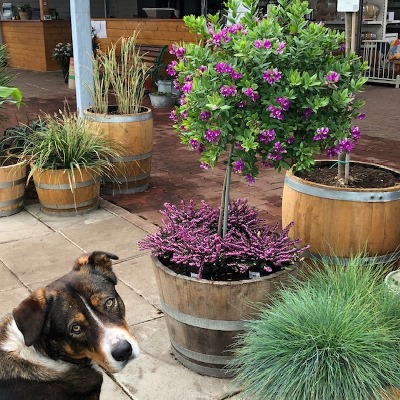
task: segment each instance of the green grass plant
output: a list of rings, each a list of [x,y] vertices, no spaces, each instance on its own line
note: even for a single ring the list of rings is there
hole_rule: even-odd
[[[113,142],[104,136],[102,132],[95,129],[89,121],[80,118],[75,114],[65,110],[57,115],[52,116],[45,114],[43,128],[33,132],[26,141],[22,154],[31,159],[31,170],[28,179],[30,179],[35,171],[52,170],[58,170],[63,169],[67,170],[71,182],[74,176],[74,170],[88,169],[95,174],[110,176],[112,173],[112,167],[111,158],[118,157],[119,153],[118,146]]]
[[[245,331],[239,341],[231,367],[235,372],[237,382],[243,386],[243,398],[247,400],[365,400],[398,398],[389,393],[388,387],[400,387],[400,351],[399,347],[400,325],[399,297],[389,291],[383,282],[383,278],[388,269],[372,262],[366,263],[361,254],[352,258],[346,266],[339,259],[335,262],[324,260],[322,268],[313,270],[306,279],[296,281],[294,285],[282,291],[279,298],[274,301],[270,307],[260,310],[260,319],[247,322]]]
[[[113,112],[117,114],[135,114],[141,112],[143,100],[145,95],[145,81],[149,74],[150,68],[142,59],[137,48],[136,43],[138,31],[135,31],[132,36],[126,38],[122,37],[119,41],[113,43],[107,51],[98,53],[92,57],[94,84],[94,90],[90,91],[93,104],[91,111],[96,113],[107,114],[110,110],[110,98],[114,97],[116,106]]]

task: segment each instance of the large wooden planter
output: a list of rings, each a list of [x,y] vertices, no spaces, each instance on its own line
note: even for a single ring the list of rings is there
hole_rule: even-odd
[[[100,176],[92,170],[83,168],[79,171],[75,169],[74,174],[74,183],[70,184],[70,178],[67,170],[46,170],[42,171],[38,170],[33,173],[33,178],[40,203],[42,212],[49,215],[64,216],[73,216],[89,212],[98,208],[98,202],[100,191]],[[71,184],[73,189],[71,190]]]
[[[163,265],[156,257],[152,256],[153,265],[159,291],[162,309],[164,313],[173,352],[179,362],[199,374],[223,378],[230,377],[226,365],[232,358],[232,347],[238,334],[243,331],[244,321],[254,316],[255,311],[254,304],[265,304],[271,296],[281,287],[282,283],[288,283],[290,275],[297,275],[298,268],[284,270],[258,279],[224,282],[193,278],[178,274]]]
[[[378,263],[400,259],[400,184],[384,189],[356,189],[333,187],[307,181],[295,176],[291,170],[286,174],[283,192],[282,207],[282,223],[284,227],[294,220],[294,225],[290,231],[289,236],[293,238],[301,237],[303,242],[310,245],[310,257],[317,260],[324,256],[336,255],[345,259],[361,251],[365,251],[369,257],[377,257]],[[371,165],[400,174],[400,172],[374,164],[360,163],[359,164]]]
[[[19,212],[23,209],[23,203],[27,173],[27,165],[25,161],[21,161],[15,164],[0,167],[0,217],[3,217],[15,214]]]
[[[121,156],[111,160],[113,165],[113,176],[109,177],[103,177],[103,192],[109,194],[128,194],[145,191],[149,186],[153,143],[153,122],[152,111],[148,108],[143,107],[143,112],[136,114],[127,115],[109,114],[96,114],[89,110],[84,110],[85,118],[91,121],[95,127],[105,133],[107,137],[121,146]]]

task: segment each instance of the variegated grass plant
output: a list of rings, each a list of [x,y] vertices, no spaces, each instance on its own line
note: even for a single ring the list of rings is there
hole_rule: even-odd
[[[235,359],[231,366],[235,371],[237,381],[244,387],[243,398],[255,400],[267,399],[282,400],[347,400],[398,399],[388,388],[400,388],[400,349],[399,345],[400,323],[399,296],[389,291],[383,282],[383,276],[388,270],[373,262],[366,264],[361,254],[344,266],[340,260],[334,263],[324,260],[323,269],[314,269],[308,278],[281,292],[280,298],[274,301],[270,307],[261,310],[260,319],[247,322],[245,332],[239,342]]]
[[[93,104],[91,111],[97,113],[106,114],[110,112],[110,91],[114,97],[116,109],[112,111],[117,114],[135,114],[140,112],[145,94],[145,81],[149,74],[150,68],[142,59],[136,44],[138,31],[135,31],[133,35],[127,38],[121,38],[118,42],[114,43],[104,52],[99,52],[92,57],[94,84],[94,89],[90,91]]]
[[[120,153],[118,145],[106,137],[100,130],[96,130],[89,121],[79,118],[75,113],[71,113],[66,110],[63,112],[60,110],[58,115],[51,116],[47,114],[44,115],[45,124],[43,124],[43,128],[32,133],[26,141],[21,155],[31,158],[31,170],[27,180],[31,178],[36,171],[53,170],[60,170],[65,169],[68,173],[71,190],[73,190],[74,178],[74,171],[79,171],[86,170],[95,175],[112,176],[113,168],[110,158],[118,157]]]

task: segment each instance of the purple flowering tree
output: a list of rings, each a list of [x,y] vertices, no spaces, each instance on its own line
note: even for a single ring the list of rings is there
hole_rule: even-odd
[[[366,67],[354,53],[344,54],[343,44],[345,39],[343,34],[316,23],[306,20],[305,16],[310,12],[307,1],[295,0],[279,0],[279,5],[271,8],[267,18],[257,19],[257,1],[245,0],[240,2],[249,10],[237,19],[238,0],[229,0],[227,4],[229,11],[226,25],[220,22],[217,16],[200,17],[188,16],[183,18],[190,31],[199,34],[199,43],[175,44],[169,51],[178,58],[168,68],[169,73],[174,76],[176,87],[182,91],[181,105],[171,113],[175,129],[180,133],[181,141],[199,154],[201,167],[207,169],[216,165],[221,154],[228,152],[225,205],[229,199],[229,178],[231,171],[242,175],[249,184],[253,183],[261,168],[287,169],[296,163],[296,170],[310,169],[314,163],[314,155],[325,152],[328,157],[336,157],[342,152],[349,153],[361,135],[355,120],[363,118],[360,109],[363,103],[355,97],[367,80],[360,75]]]

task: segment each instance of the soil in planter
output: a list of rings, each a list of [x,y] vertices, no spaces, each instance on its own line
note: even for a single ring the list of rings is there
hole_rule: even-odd
[[[301,171],[296,173],[295,175],[305,180],[330,186],[354,188],[360,189],[385,188],[400,184],[400,174],[392,173],[392,172],[369,165],[357,164],[350,164],[350,179],[348,184],[344,185],[337,177],[337,165],[331,168],[330,167],[335,163],[321,163],[321,165],[316,166],[312,171]]]
[[[202,274],[202,279],[213,281],[230,281],[249,280],[249,271],[243,272],[226,269],[214,269],[209,265],[205,265]],[[197,272],[197,268],[186,266],[178,265],[169,261],[169,258],[159,258],[159,260],[163,265],[171,270],[176,273],[186,276],[192,277],[194,276],[190,273]],[[260,276],[265,276],[279,271],[286,268],[283,266],[276,266],[270,265],[272,270],[271,272],[266,272],[261,268],[252,268],[250,269],[256,271],[260,273]]]

